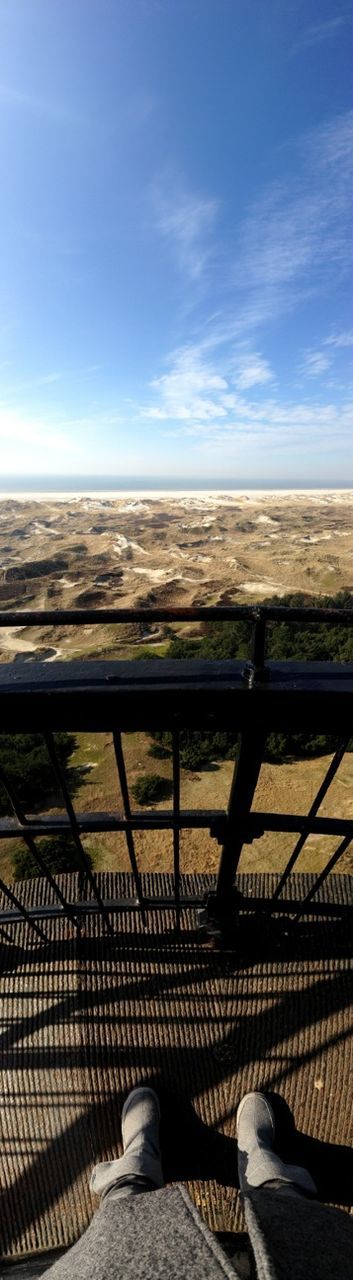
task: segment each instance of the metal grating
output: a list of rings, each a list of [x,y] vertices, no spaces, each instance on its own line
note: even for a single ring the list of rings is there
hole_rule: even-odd
[[[185,1182],[212,1231],[235,1232],[243,1227],[237,1188],[235,1131],[236,1106],[245,1091],[262,1087],[279,1092],[292,1111],[300,1137],[287,1136],[287,1157],[308,1164],[318,1181],[321,1198],[347,1207],[351,1205],[353,1141],[350,1082],[353,1065],[351,933],[340,921],[325,918],[323,908],[329,897],[327,884],[321,888],[322,919],[296,926],[295,932],[280,940],[253,915],[239,929],[235,947],[205,947],[190,929],[175,938],[172,876],[143,876],[144,899],[169,900],[172,906],[150,916],[148,933],[139,914],[123,914],[119,934],[109,936],[98,912],[89,916],[85,938],[62,919],[48,922],[49,949],[31,936],[27,925],[19,923],[1,946],[2,1049],[1,1070],[2,1109],[0,1114],[3,1190],[1,1249],[6,1257],[69,1245],[87,1225],[95,1208],[89,1190],[89,1176],[95,1160],[112,1158],[120,1149],[120,1108],[127,1091],[139,1081],[154,1082],[161,1096],[164,1114],[165,1176]],[[237,887],[244,896],[270,900],[277,884],[272,876],[237,877]],[[40,880],[21,885],[21,899],[29,909],[50,904],[52,889]],[[125,876],[109,873],[97,877],[102,899],[111,902],[124,893]],[[338,906],[353,906],[353,878],[334,875],[331,889]],[[196,899],[215,884],[205,877],[181,878],[182,897]],[[62,877],[59,884],[68,899],[78,896],[78,877]],[[304,898],[310,887],[310,877],[298,877]],[[127,888],[132,896],[135,884],[131,874]]]

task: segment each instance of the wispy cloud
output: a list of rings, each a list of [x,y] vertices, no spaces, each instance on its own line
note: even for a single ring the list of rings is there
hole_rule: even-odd
[[[203,338],[204,349],[215,349],[218,335],[221,346],[227,330],[229,339],[253,334],[281,315],[291,313],[337,278],[337,270],[344,276],[353,263],[353,242],[351,232],[351,212],[353,197],[353,110],[326,122],[300,139],[293,150],[287,173],[264,188],[236,232],[224,242],[220,233],[221,206],[212,196],[193,191],[173,176],[164,176],[153,188],[155,224],[170,250],[184,282],[186,307],[195,313],[202,293],[203,301],[208,289],[217,308],[217,318]]]
[[[236,359],[234,369],[234,380],[236,387],[242,390],[246,390],[256,385],[262,385],[272,381],[274,376],[268,362],[257,352],[244,354]]]
[[[195,282],[201,279],[212,250],[212,235],[219,207],[218,201],[191,190],[176,178],[166,175],[154,185],[152,196],[156,225],[171,248],[178,266],[188,279]]]
[[[324,340],[324,345],[332,346],[335,348],[348,348],[353,347],[353,331],[344,331],[338,334],[332,334]]]
[[[339,446],[346,449],[351,442],[353,426],[353,401],[341,407],[331,403],[281,402],[275,399],[269,399],[260,403],[239,397],[226,421],[212,422],[201,424],[190,423],[181,427],[181,434],[195,439],[197,447],[205,446],[218,450],[224,446],[230,453],[236,451],[242,439],[256,448],[262,446],[277,455],[279,450],[286,448],[317,451],[318,463],[321,449],[332,448],[332,439],[335,439],[335,449]]]
[[[351,229],[351,209],[353,190],[353,112],[349,112],[311,134],[303,141],[298,156],[300,163],[286,181],[272,183],[264,192],[243,225],[240,238],[240,250],[236,268],[236,282],[245,289],[270,291],[275,304],[283,305],[283,293],[288,298],[292,289],[309,288],[313,291],[322,285],[323,278],[339,268],[343,272],[351,265],[353,253]]]
[[[290,51],[292,55],[297,53],[304,49],[312,47],[325,41],[330,39],[339,33],[343,26],[351,21],[351,15],[346,14],[342,14],[331,19],[308,26],[303,32]]]
[[[52,102],[37,95],[4,83],[0,83],[0,101],[20,110],[33,112],[54,122],[73,125],[86,123],[87,117],[65,103]]]
[[[78,381],[89,377],[100,369],[100,364],[92,364],[92,365],[80,368],[49,372],[30,379],[13,382],[13,385],[2,387],[2,401],[15,397],[24,391],[27,392],[53,385],[60,382],[65,382]],[[9,362],[5,362],[3,366],[0,365],[0,373],[2,368],[5,369]]]
[[[203,421],[226,413],[226,409],[222,406],[222,396],[228,392],[228,383],[221,373],[216,371],[209,362],[205,360],[197,347],[186,347],[174,353],[171,358],[169,371],[160,377],[152,380],[150,386],[153,393],[153,403],[140,409],[143,417],[165,420],[187,421],[191,419]]]
[[[301,372],[306,376],[310,378],[314,378],[319,376],[329,368],[331,364],[331,358],[321,350],[308,350],[305,354],[301,367]]]

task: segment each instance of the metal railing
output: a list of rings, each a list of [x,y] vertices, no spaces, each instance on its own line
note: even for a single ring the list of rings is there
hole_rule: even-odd
[[[52,905],[34,908],[23,904],[13,888],[0,881],[3,898],[0,927],[25,919],[42,938],[44,919],[65,915],[77,929],[86,915],[99,912],[108,930],[120,912],[140,910],[145,925],[150,911],[173,908],[178,929],[182,915],[203,906],[203,896],[185,893],[180,868],[180,832],[192,829],[207,829],[221,847],[215,892],[209,895],[206,914],[215,928],[222,928],[235,911],[299,917],[347,914],[351,909],[319,893],[353,840],[353,820],[321,817],[319,811],[351,740],[353,721],[353,663],[319,662],[273,662],[266,659],[266,629],[268,623],[322,623],[353,626],[353,610],[288,609],[284,607],[235,606],[194,609],[10,611],[0,613],[0,647],[2,626],[66,625],[132,622],[210,622],[247,620],[253,624],[249,660],[205,660],[67,661],[0,664],[0,733],[42,733],[61,798],[62,814],[25,815],[4,768],[0,780],[7,793],[13,816],[0,819],[0,839],[23,839],[52,888]],[[269,732],[329,733],[337,738],[337,748],[307,815],[253,811],[252,806]],[[111,732],[121,800],[115,812],[82,813],[75,810],[55,742],[55,731],[62,730]],[[228,730],[240,736],[227,810],[183,809],[180,802],[180,732]],[[123,732],[162,730],[171,732],[173,794],[171,809],[145,812],[132,810],[122,739]],[[293,833],[298,839],[270,898],[245,897],[234,886],[243,846],[270,831]],[[83,844],[87,833],[124,832],[135,891],[135,897],[103,900]],[[134,832],[171,830],[173,838],[173,876],[170,895],[150,897],[145,893],[135,848]],[[82,892],[78,901],[68,901],[56,879],[49,872],[37,843],[41,836],[70,835],[75,848]],[[340,843],[303,898],[296,898],[291,877],[309,835],[335,836]],[[289,887],[289,898],[282,894]]]

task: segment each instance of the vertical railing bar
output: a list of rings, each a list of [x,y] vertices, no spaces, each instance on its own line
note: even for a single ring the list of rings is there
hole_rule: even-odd
[[[264,669],[265,665],[266,643],[266,616],[259,609],[255,616],[255,620],[252,633],[251,646],[251,660],[255,671],[255,675],[261,673]]]
[[[339,745],[331,762],[307,816],[308,821],[317,814],[319,808],[339,767],[350,740],[351,734],[348,734]],[[304,846],[310,832],[303,830],[290,857],[288,863],[276,888],[273,895],[273,900],[278,899]]]
[[[40,927],[34,921],[20,901],[10,888],[0,878],[0,889],[19,911],[24,920],[28,923],[40,939],[46,943],[48,943],[48,937]]]
[[[327,878],[333,868],[352,842],[352,835],[344,837],[344,838],[332,856],[324,869],[317,879],[314,884],[300,904],[300,908],[293,919],[296,923],[304,912],[307,905]]]
[[[240,737],[240,747],[234,766],[228,806],[226,835],[220,858],[216,894],[219,905],[227,906],[234,886],[234,880],[244,843],[244,839],[241,833],[242,821],[250,812],[262,763],[266,738],[266,730],[260,727],[255,738],[254,731],[245,730]]]
[[[122,746],[121,735],[119,731],[113,731],[113,743],[123,805],[124,815],[127,823],[131,823],[132,816],[124,755]],[[141,880],[138,869],[133,834],[131,826],[127,826],[125,833],[130,862],[135,884],[138,904],[140,908],[142,921],[145,925],[146,918],[144,904],[144,898]]]
[[[173,764],[173,848],[174,874],[174,888],[176,919],[176,928],[179,933],[180,927],[180,754],[179,731],[173,730],[172,742]]]
[[[253,610],[252,619],[253,622],[250,641],[250,655],[243,670],[243,677],[249,688],[266,680],[267,675],[266,666],[266,627],[267,621],[266,616],[261,609],[257,608]]]
[[[69,793],[64,774],[57,754],[53,736],[50,732],[45,732],[43,735],[56,779],[61,792],[67,814],[69,819],[72,838],[80,858],[82,871],[84,870],[100,909],[101,915],[108,932],[112,934],[113,932],[108,915],[85,852],[81,839],[75,813]]]
[[[80,929],[81,925],[75,914],[73,909],[67,901],[60,888],[56,883],[42,856],[36,846],[34,838],[29,832],[23,831],[19,833],[41,869],[53,891],[63,907],[66,915],[74,923],[76,928]],[[2,767],[0,765],[0,782],[6,792],[16,818],[19,823],[25,828],[27,819]]]

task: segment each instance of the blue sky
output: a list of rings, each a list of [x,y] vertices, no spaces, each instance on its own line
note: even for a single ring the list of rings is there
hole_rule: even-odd
[[[2,474],[168,475],[353,484],[353,218],[353,11],[350,4],[334,6],[327,0],[158,0],[0,0],[0,215],[2,263],[0,286],[0,429]]]

